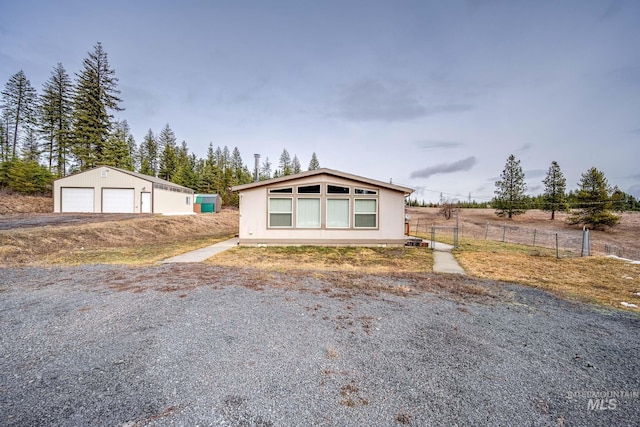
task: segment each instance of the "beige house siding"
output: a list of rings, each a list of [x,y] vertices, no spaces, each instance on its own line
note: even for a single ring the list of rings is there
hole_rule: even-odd
[[[405,241],[404,230],[404,220],[405,216],[404,203],[405,195],[410,194],[411,189],[388,188],[373,180],[352,180],[348,174],[336,175],[330,172],[300,177],[290,176],[288,180],[276,180],[264,181],[262,185],[252,185],[239,186],[240,201],[239,240],[241,245],[267,245],[271,244],[304,245],[403,245]],[[269,227],[269,197],[292,198],[292,227],[286,228]],[[320,223],[318,228],[303,228],[297,226],[297,200],[303,198],[320,198]],[[354,204],[356,199],[377,199],[377,225],[373,228],[355,228],[354,223]],[[327,199],[349,199],[349,228],[332,228],[327,226]],[[297,186],[320,184],[320,194],[296,194]],[[348,195],[327,194],[327,184],[349,187],[350,191]],[[293,194],[270,194],[268,190],[292,187]],[[376,195],[355,195],[355,188],[376,191]]]
[[[133,212],[138,213],[142,212],[141,201],[143,192],[151,193],[152,213],[193,213],[193,191],[167,182],[154,177],[148,177],[144,175],[132,173],[108,166],[102,166],[56,180],[53,184],[54,212],[62,212],[62,188],[78,188],[93,189],[94,196],[93,201],[94,207],[93,212],[99,213],[103,212],[103,195],[104,189],[132,189],[134,193],[134,201]],[[186,197],[190,197],[189,204],[186,203]],[[180,191],[171,191],[170,188],[176,189]]]

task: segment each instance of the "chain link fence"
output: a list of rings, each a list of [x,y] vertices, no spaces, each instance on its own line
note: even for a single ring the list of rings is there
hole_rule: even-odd
[[[590,255],[595,246],[597,253],[618,254],[614,251],[625,252],[622,248],[618,248],[611,245],[598,245],[591,242],[588,231],[554,231],[503,224],[502,225],[486,223],[482,224],[470,222],[459,222],[457,235],[462,238],[468,238],[526,245],[534,247],[554,249],[557,257],[577,257]],[[451,239],[453,235],[452,229],[456,227],[444,227],[418,219],[409,223],[410,233],[432,240],[442,240],[447,241]]]

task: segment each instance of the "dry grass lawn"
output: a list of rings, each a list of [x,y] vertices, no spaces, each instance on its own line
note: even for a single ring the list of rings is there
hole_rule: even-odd
[[[334,247],[303,247],[241,247],[230,250],[209,259],[208,263],[220,266],[232,266],[245,265],[264,270],[284,272],[294,270],[331,271],[370,274],[405,273],[431,273],[433,266],[433,260],[431,252],[423,248]]]
[[[38,227],[0,231],[0,266],[18,266],[25,265],[44,266],[56,264],[61,265],[73,265],[89,263],[120,264],[144,264],[153,263],[172,256],[207,246],[232,237],[237,232],[238,220],[237,210],[225,210],[214,215],[164,216],[148,216],[137,219],[68,225]]]
[[[618,259],[600,256],[565,258],[557,259],[553,250],[479,240],[463,239],[460,243],[460,249],[454,255],[470,276],[517,283],[550,291],[562,297],[611,306],[617,308],[626,308],[620,302],[625,302],[640,305],[640,263],[633,263]],[[637,312],[635,308],[628,309]]]

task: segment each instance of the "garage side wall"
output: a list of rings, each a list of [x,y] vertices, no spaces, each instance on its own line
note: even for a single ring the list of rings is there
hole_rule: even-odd
[[[174,191],[170,189],[154,188],[153,195],[153,213],[182,214],[193,213],[194,194],[180,191]]]
[[[94,188],[94,194],[93,201],[94,205],[93,212],[99,213],[103,211],[103,188],[120,189],[130,189],[134,190],[133,212],[141,212],[141,192],[152,192],[152,183],[134,176],[130,175],[105,167],[101,167],[56,180],[53,186],[54,212],[62,212],[62,188]]]

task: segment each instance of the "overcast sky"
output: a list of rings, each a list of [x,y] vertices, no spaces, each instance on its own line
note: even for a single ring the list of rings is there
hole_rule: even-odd
[[[314,151],[322,166],[415,188],[417,199],[436,200],[441,196],[482,201],[493,197],[494,185],[511,153],[521,161],[531,195],[543,192],[542,180],[552,161],[556,160],[567,178],[567,189],[575,189],[582,173],[594,166],[605,173],[609,183],[640,198],[640,0],[460,1],[302,1],[183,0],[175,1],[1,0],[0,5],[0,82],[3,89],[10,76],[22,69],[38,92],[58,61],[73,75],[97,42],[101,42],[118,77],[124,109],[116,118],[127,120],[138,144],[150,128],[157,134],[167,123],[198,157],[205,157],[208,145],[238,147],[246,164],[252,169],[254,152],[276,164],[283,148],[299,158],[305,170]]]

